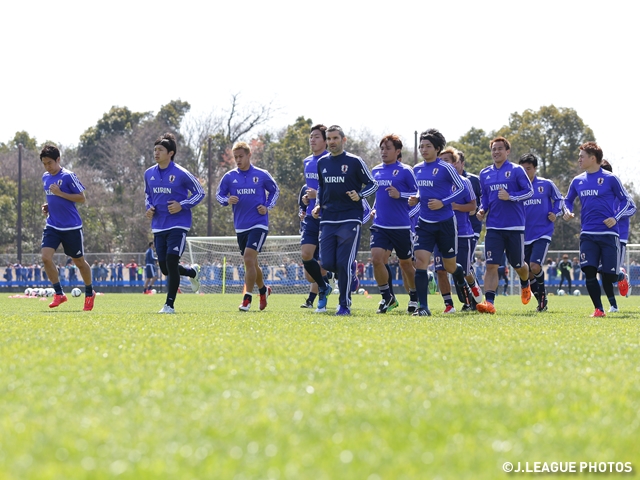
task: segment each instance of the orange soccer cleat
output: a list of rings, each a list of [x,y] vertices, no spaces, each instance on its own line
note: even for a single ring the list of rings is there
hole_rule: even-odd
[[[590,317],[604,317],[606,316],[603,310],[597,309],[596,309],[593,314],[590,315]]]
[[[476,308],[478,312],[483,313],[495,314],[496,310],[494,304],[491,303],[486,301],[476,304]]]
[[[523,287],[521,291],[521,300],[524,305],[528,304],[531,298],[531,289],[529,285],[527,287]]]

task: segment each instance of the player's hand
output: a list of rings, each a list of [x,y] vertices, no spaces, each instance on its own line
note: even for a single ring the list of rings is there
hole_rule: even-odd
[[[317,196],[317,189],[307,188],[306,195],[310,199],[315,199]]]
[[[459,210],[460,207],[458,203],[453,202],[452,204],[451,202],[452,209],[455,211]]]
[[[266,206],[263,205],[259,205],[257,208],[258,213],[262,215],[264,215],[266,214],[268,210]]]
[[[360,201],[359,193],[354,190],[352,190],[346,192],[349,197],[352,201]]]
[[[310,202],[310,200],[307,194],[304,194],[302,198],[302,202],[303,204],[308,206]]]
[[[498,193],[498,198],[506,201],[510,199],[509,196],[509,194],[505,189],[501,188]]]
[[[376,209],[372,209],[370,213],[370,217],[373,218],[375,218],[376,213]]]
[[[486,213],[485,210],[481,209],[477,212],[476,216],[478,220],[483,221],[484,221]]]
[[[300,221],[303,221],[305,218],[306,214],[304,210],[300,210],[299,213],[299,217]]]
[[[228,203],[231,205],[237,204],[239,201],[239,197],[237,196],[229,196],[228,199]]]
[[[167,202],[168,204],[168,210],[170,214],[175,214],[182,210],[182,207],[180,203],[172,200]]]
[[[314,219],[318,219],[320,216],[320,206],[318,205],[316,205],[313,210],[312,213],[312,215]]]
[[[419,197],[415,196],[410,196],[408,200],[408,205],[412,207],[418,204],[420,200]]]
[[[554,212],[549,212],[548,217],[548,218],[551,222],[555,222],[557,218],[556,214],[552,213]]]
[[[398,199],[400,198],[400,193],[395,187],[391,186],[390,186],[385,189],[388,193],[391,198]]]
[[[606,219],[602,222],[609,228],[611,228],[617,224],[617,220],[615,218],[611,217]]]
[[[442,201],[437,199],[430,199],[428,203],[428,208],[431,210],[437,210],[442,209],[444,205]]]
[[[565,212],[563,216],[563,219],[566,221],[568,221],[575,217],[574,213],[570,212]]]
[[[49,189],[51,193],[57,196],[60,196],[61,191],[59,185],[55,183],[54,183],[50,185]]]
[[[48,210],[48,205],[49,204],[45,203],[41,205],[41,211],[43,215],[48,215],[49,211]]]
[[[145,214],[146,218],[150,219],[154,216],[155,212],[155,206],[154,208],[153,206],[148,209],[147,210]]]

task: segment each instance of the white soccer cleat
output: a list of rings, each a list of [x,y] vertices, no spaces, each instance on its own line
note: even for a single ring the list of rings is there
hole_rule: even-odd
[[[173,307],[169,307],[169,306],[165,304],[162,309],[157,313],[162,314],[175,314],[175,310]]]
[[[615,313],[619,312],[618,308],[613,306],[611,306],[608,311],[610,313]]]
[[[198,264],[194,264],[190,267],[193,268],[196,272],[196,276],[193,278],[189,277],[190,282],[192,287],[193,293],[198,293],[200,288],[200,284],[199,277],[201,268]]]

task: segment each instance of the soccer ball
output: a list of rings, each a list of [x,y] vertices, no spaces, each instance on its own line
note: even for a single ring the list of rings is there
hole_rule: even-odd
[[[47,288],[46,291],[46,295],[47,297],[51,297],[55,294],[55,290],[52,288]]]
[[[359,288],[357,292],[357,294],[362,295],[364,295],[365,290],[363,289],[365,288]]]
[[[155,289],[153,289],[151,290],[152,294],[156,294],[157,292],[157,290]]]
[[[581,293],[579,289],[575,289],[573,292],[573,295],[576,296],[580,296],[581,294]]]
[[[71,290],[71,294],[73,297],[77,297],[81,296],[81,291],[80,289],[76,287],[77,288],[73,288],[72,292]]]
[[[340,294],[339,293],[339,289],[337,288],[336,288],[333,290],[333,294],[336,295]]]
[[[24,292],[24,295],[29,296],[31,295],[32,289],[30,288],[26,288]]]
[[[558,289],[557,295],[559,296],[563,296],[567,293],[564,290],[560,289],[559,291]]]

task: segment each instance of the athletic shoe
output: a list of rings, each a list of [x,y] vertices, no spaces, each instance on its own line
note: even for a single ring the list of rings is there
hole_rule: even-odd
[[[245,295],[242,302],[239,307],[240,312],[241,311],[249,311],[249,310],[251,306],[252,297],[248,295]]]
[[[265,294],[260,294],[260,297],[259,310],[264,310],[267,306],[267,298],[271,295],[272,291],[271,287],[267,285],[267,289]]]
[[[326,312],[326,309],[328,297],[332,292],[332,288],[328,283],[324,289],[320,288],[318,296],[318,300],[317,309],[314,311],[317,313],[322,313]]]
[[[618,308],[613,306],[611,306],[608,311],[610,313],[615,313],[619,312]]]
[[[475,311],[476,310],[475,306],[470,305],[466,304],[467,305],[463,305],[463,306],[461,309],[462,313],[463,312]]]
[[[604,317],[606,316],[603,310],[597,309],[596,309],[593,314],[590,315],[590,317]]]
[[[150,290],[145,290],[143,293],[146,295],[152,295],[152,291]]]
[[[56,294],[54,294],[53,301],[49,304],[49,308],[53,308],[57,307],[68,300],[65,294],[60,295]]]
[[[379,304],[379,305],[378,309],[376,313],[379,314],[385,314],[389,311],[399,306],[399,304],[395,296],[391,296],[391,297],[387,303],[383,298]]]
[[[446,307],[444,311],[442,312],[445,314],[451,314],[456,312],[456,311],[453,305],[446,305]]]
[[[94,291],[93,295],[89,296],[85,296],[84,306],[83,311],[89,311],[93,310],[95,297],[96,295]]]
[[[541,294],[543,295],[538,294],[538,303],[537,310],[538,312],[542,312],[547,311],[547,307],[548,301],[546,294]]]
[[[420,307],[415,310],[415,312],[411,315],[414,316],[431,316],[431,312],[426,308]]]
[[[301,305],[300,304],[300,308],[310,309],[314,308],[313,305],[313,303],[307,300],[304,301],[306,302]]]
[[[474,287],[470,288],[473,298],[475,299],[476,303],[478,303],[482,302],[482,292],[479,286],[476,284]]]
[[[621,268],[621,271],[624,276],[624,278],[618,282],[619,295],[623,297],[628,297],[629,295],[629,281],[628,283],[629,278],[627,274],[626,273],[625,269]]]
[[[194,278],[189,277],[193,293],[198,293],[200,288],[200,281],[199,279],[201,267],[197,264],[194,264],[190,267],[196,271],[196,274]]]
[[[169,307],[169,306],[165,304],[162,309],[157,313],[162,314],[175,314],[175,310],[173,307]]]
[[[526,287],[522,288],[521,295],[521,300],[524,305],[528,304],[531,298],[531,290],[530,285]]]
[[[478,312],[483,313],[495,314],[496,310],[494,304],[491,303],[487,301],[483,301],[483,302],[477,304],[476,308]]]
[[[335,314],[337,316],[347,316],[351,315],[350,309],[347,307],[339,306],[339,307]]]
[[[416,301],[409,301],[407,309],[407,313],[412,314],[419,308],[419,303]]]

